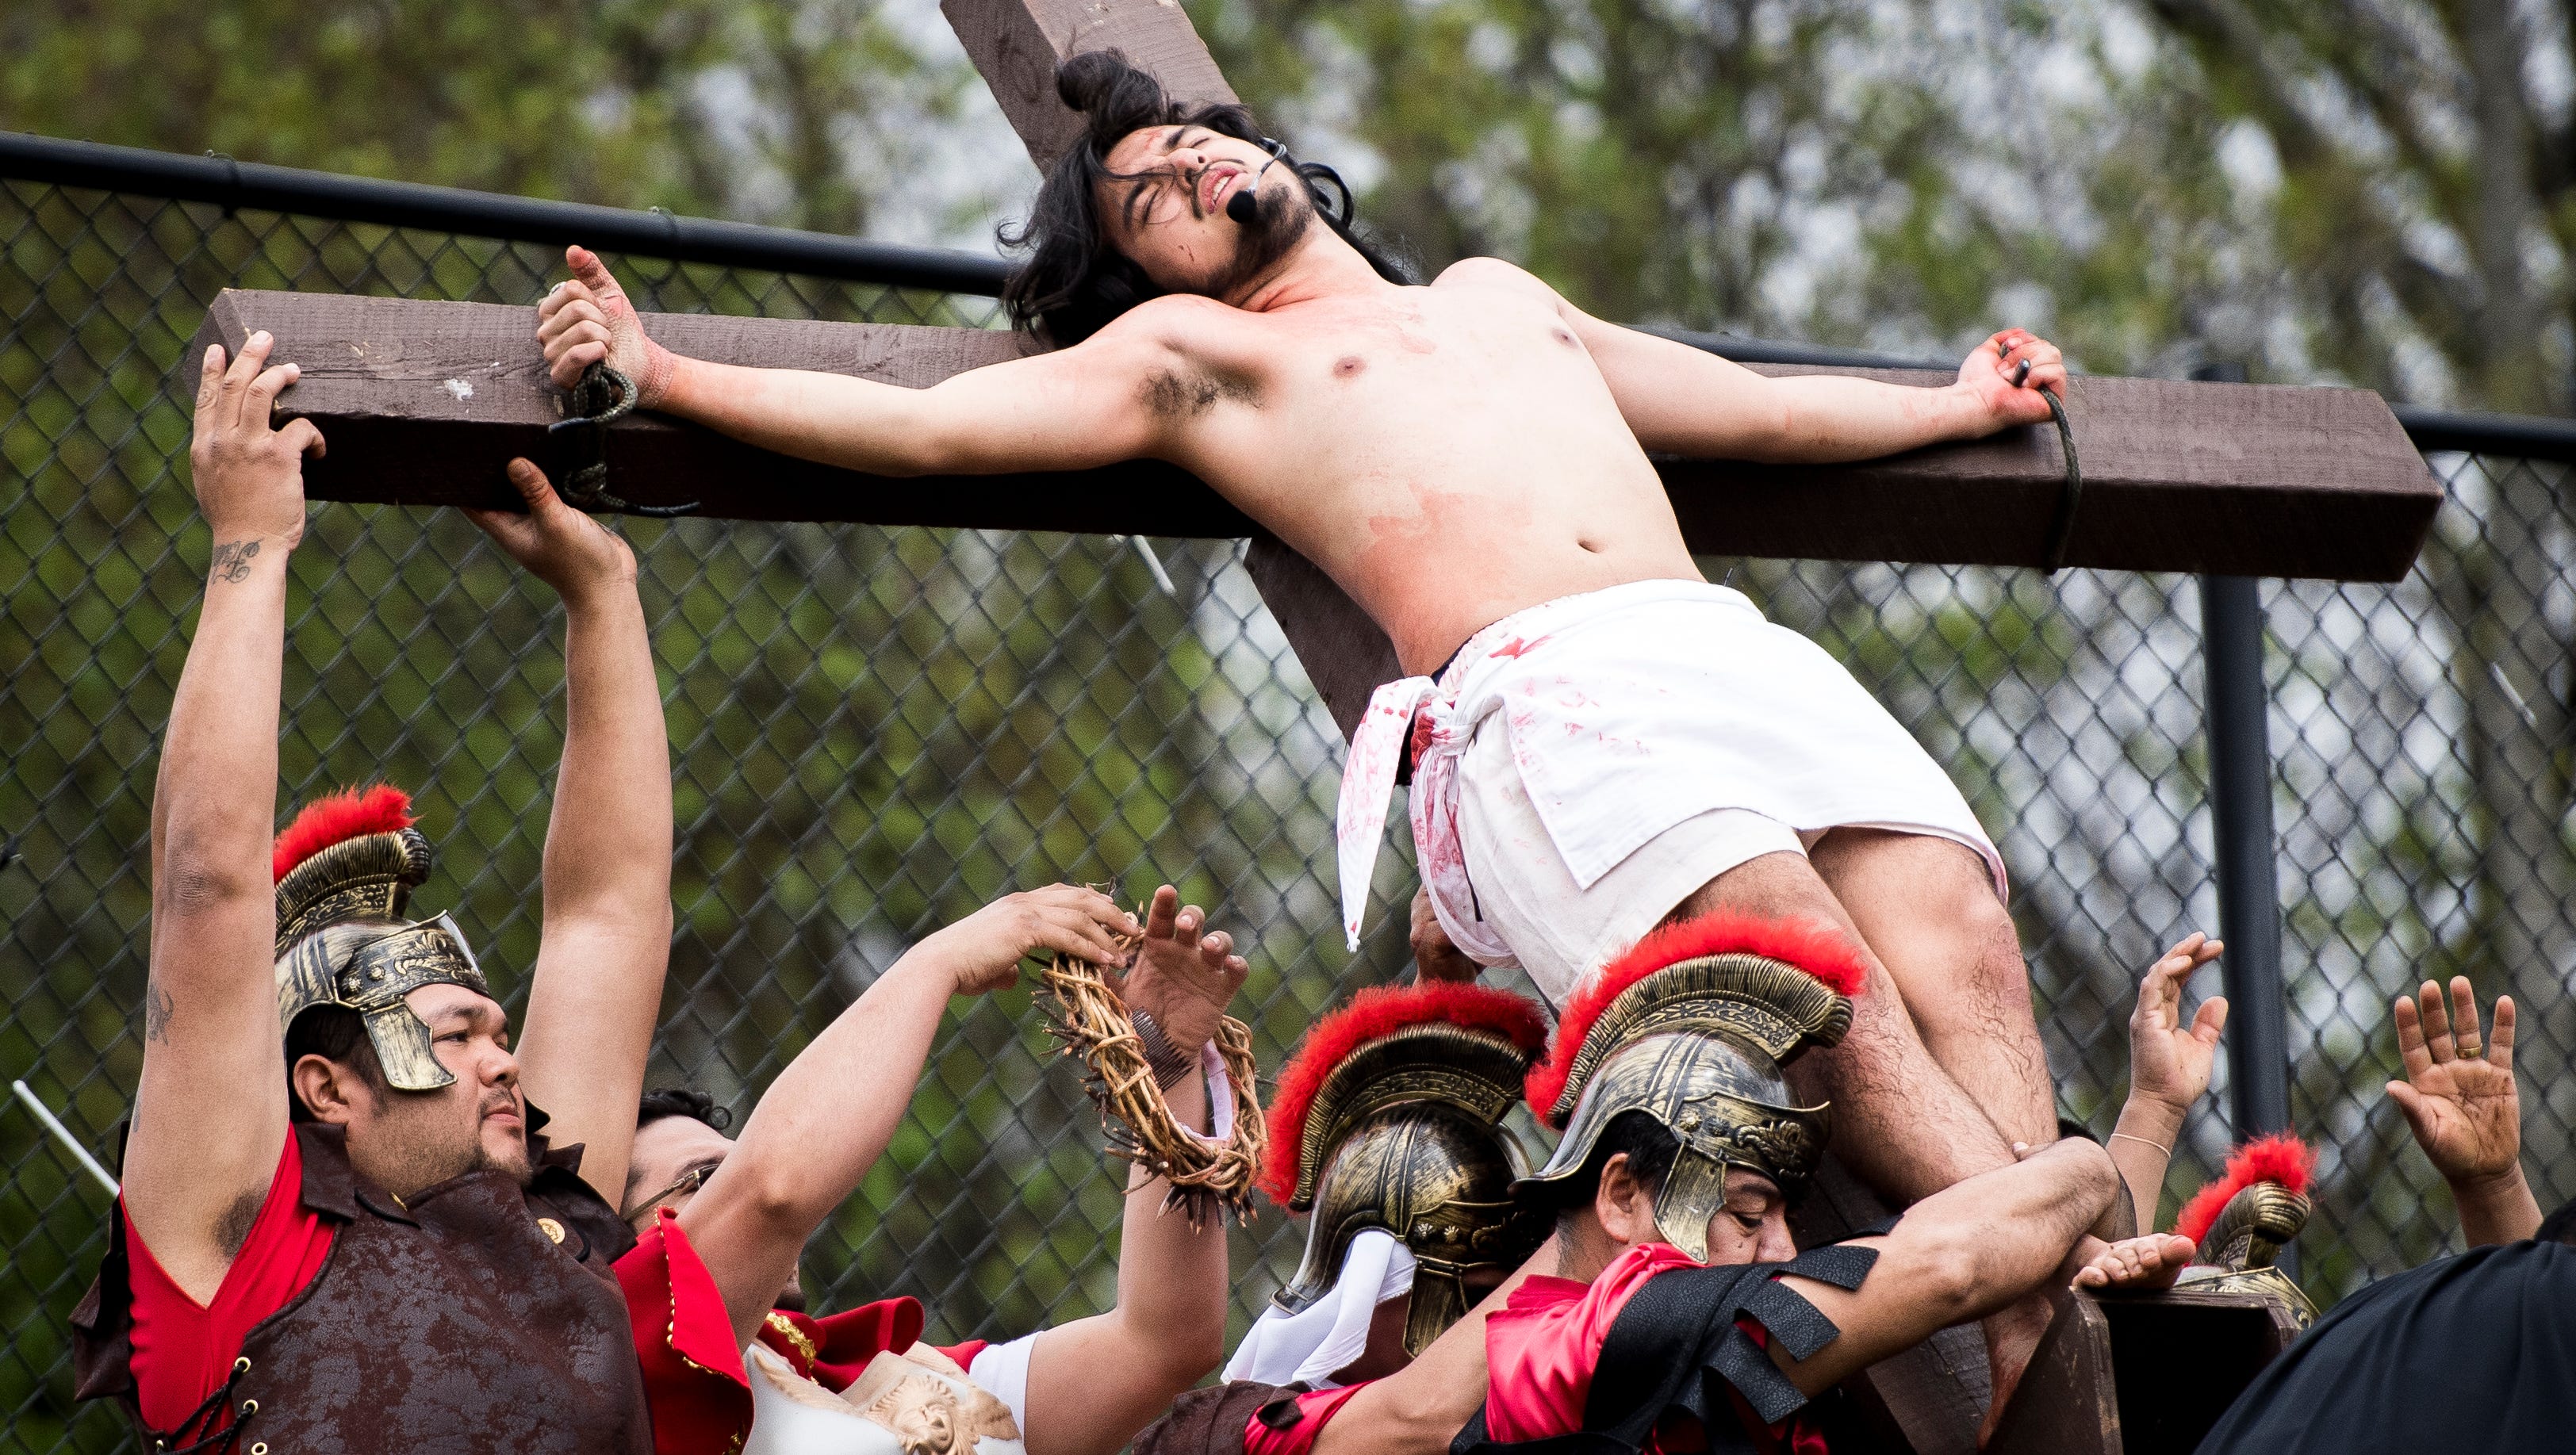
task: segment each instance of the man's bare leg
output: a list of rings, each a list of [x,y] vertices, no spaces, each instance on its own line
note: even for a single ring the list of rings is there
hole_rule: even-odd
[[[2011,917],[1996,895],[1984,860],[1968,847],[1936,836],[1842,827],[1829,833],[1811,849],[1811,863],[1876,958],[1892,976],[1910,1019],[1932,1057],[2009,1141],[2041,1146],[2056,1139],[2053,1087],[2035,1020],[2028,974]]]
[[[2014,1162],[2008,1141],[1973,1099],[1937,1062],[1909,1017],[1902,991],[1852,918],[1804,856],[1783,852],[1758,856],[1714,878],[1675,909],[1667,920],[1725,911],[1775,918],[1805,918],[1839,927],[1861,947],[1871,981],[1853,1003],[1853,1028],[1839,1047],[1804,1057],[1792,1074],[1802,1093],[1829,1096],[1835,1107],[1835,1151],[1866,1181],[1894,1203],[1910,1204],[1980,1172]]]
[[[1827,1095],[1836,1107],[1836,1153],[1884,1197],[1907,1206],[1965,1178],[2015,1161],[2010,1140],[1929,1049],[1900,986],[1872,942],[1807,857],[1775,852],[1757,857],[1716,877],[1676,908],[1667,921],[1723,910],[1769,917],[1803,917],[1834,925],[1853,937],[1868,967],[1870,982],[1853,1002],[1853,1027],[1840,1047],[1803,1057],[1791,1075],[1802,1092]],[[2046,1329],[2050,1314],[2044,1299],[2033,1298],[1984,1320],[1993,1395],[1980,1441],[1990,1430]],[[1873,905],[1873,918],[1890,921],[1917,966],[1931,933],[1905,939],[1895,896],[1882,895]],[[2054,1141],[2052,1117],[2047,1132],[2031,1145]]]

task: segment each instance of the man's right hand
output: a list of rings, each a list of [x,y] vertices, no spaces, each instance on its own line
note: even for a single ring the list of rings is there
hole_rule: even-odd
[[[1425,887],[1418,890],[1411,906],[1409,932],[1410,945],[1414,952],[1419,980],[1470,983],[1476,980],[1481,968],[1476,961],[1458,949],[1441,924]]]
[[[2222,996],[2205,997],[2189,1025],[2180,1016],[2183,987],[2193,974],[2219,956],[2224,944],[2196,931],[2172,947],[2144,976],[2129,1025],[2131,1048],[2131,1097],[2147,1099],[2170,1111],[2177,1124],[2208,1090],[2215,1053],[2228,1015],[2228,1003]]]
[[[237,581],[239,569],[262,548],[291,550],[302,536],[306,503],[300,467],[306,454],[319,458],[326,448],[318,428],[308,419],[295,419],[281,429],[271,429],[271,408],[279,393],[300,375],[295,363],[264,367],[274,339],[264,330],[251,335],[228,368],[222,347],[211,346],[203,359],[190,454],[196,497],[217,545],[216,575]]]
[[[2500,997],[2495,1004],[2492,1035],[2481,1048],[2476,1041],[2480,1015],[2467,977],[2454,977],[2449,991],[2456,1010],[2446,1008],[2440,986],[2424,981],[2415,998],[2396,998],[2392,1011],[2406,1080],[2388,1082],[2386,1090],[2406,1117],[2416,1139],[2445,1180],[2455,1185],[2485,1182],[2519,1170],[2519,1095],[2511,1067],[2516,1014],[2511,997]]]
[[[951,994],[981,994],[1005,988],[1016,982],[1021,962],[1032,955],[1060,953],[1108,967],[1122,964],[1125,956],[1117,940],[1141,934],[1141,925],[1105,895],[1087,888],[1058,884],[1008,895],[924,939],[914,952],[950,978]]]
[[[551,380],[561,389],[572,390],[592,363],[604,362],[628,377],[638,387],[640,407],[655,408],[665,394],[673,368],[673,356],[647,336],[636,308],[601,260],[587,249],[575,245],[565,251],[572,278],[556,286],[538,306],[540,340]]]
[[[1183,905],[1174,886],[1162,885],[1149,902],[1143,937],[1138,945],[1130,972],[1115,984],[1128,1008],[1151,1014],[1178,1050],[1193,1053],[1214,1039],[1228,1005],[1249,974],[1245,959],[1233,953],[1232,935],[1218,930],[1202,934],[1209,918],[1198,905]]]

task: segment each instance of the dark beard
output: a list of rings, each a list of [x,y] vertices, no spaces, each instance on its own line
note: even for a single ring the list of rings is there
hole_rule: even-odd
[[[1219,275],[1203,287],[1181,290],[1229,302],[1277,265],[1300,242],[1314,219],[1314,210],[1297,176],[1289,171],[1286,185],[1254,194],[1256,209],[1252,222],[1237,224],[1240,236],[1233,259]]]

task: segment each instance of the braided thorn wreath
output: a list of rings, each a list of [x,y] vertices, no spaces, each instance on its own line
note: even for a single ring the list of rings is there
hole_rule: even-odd
[[[1120,995],[1093,962],[1058,954],[1043,973],[1051,1034],[1063,1043],[1061,1054],[1079,1056],[1086,1064],[1085,1091],[1099,1107],[1111,1154],[1165,1178],[1169,1186],[1163,1210],[1181,1209],[1195,1231],[1213,1215],[1247,1213],[1266,1138],[1265,1119],[1255,1088],[1256,1070],[1248,1027],[1232,1016],[1221,1017],[1214,1043],[1226,1070],[1234,1102],[1231,1138],[1214,1143],[1189,1134],[1172,1114]]]

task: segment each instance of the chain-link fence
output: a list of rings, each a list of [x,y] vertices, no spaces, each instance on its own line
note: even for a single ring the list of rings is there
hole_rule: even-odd
[[[1321,1008],[1405,970],[1403,856],[1387,855],[1364,953],[1342,951],[1328,868],[1338,737],[1226,542],[1153,542],[1176,588],[1165,592],[1130,543],[1056,535],[628,519],[665,692],[678,785],[677,935],[653,1082],[701,1084],[738,1109],[912,939],[1004,891],[1057,879],[1182,888],[1242,937],[1255,974],[1240,1004],[1271,1069]],[[1,824],[17,857],[0,871],[0,1075],[25,1078],[91,1147],[104,1149],[135,1085],[149,896],[143,868],[153,768],[208,551],[180,467],[188,430],[183,347],[217,288],[249,286],[529,303],[548,285],[552,249],[29,182],[0,182],[0,583]],[[2419,976],[2460,970],[2523,1001],[2529,1159],[2546,1205],[2576,1193],[2566,1134],[2576,1115],[2576,1014],[2555,991],[2576,954],[2568,897],[2569,537],[2558,466],[2447,455],[2450,503],[2415,575],[2396,588],[2268,585],[2273,741],[2297,1124],[2325,1150],[2306,1273],[2324,1300],[2454,1243],[2447,1202],[2379,1089],[2395,1067],[2385,1003]],[[2005,847],[2053,1064],[2069,1111],[2107,1132],[2125,1084],[2125,1019],[2137,973],[2177,934],[2214,924],[2195,583],[2162,576],[1714,561],[1780,620],[1826,643],[1947,763]],[[319,506],[292,571],[281,803],[378,775],[413,788],[440,861],[421,903],[453,908],[504,985],[534,958],[533,885],[562,713],[555,606],[452,511]],[[947,1031],[893,1152],[812,1247],[806,1271],[820,1307],[906,1292],[925,1300],[935,1336],[1010,1336],[1108,1303],[1120,1180],[1102,1158],[1097,1121],[1024,991],[974,1004]],[[101,1252],[106,1196],[17,1109],[1,1111],[0,1411],[15,1449],[106,1448],[123,1440],[113,1414],[72,1404],[64,1325]],[[614,261],[648,308],[986,325],[990,300],[628,256]],[[1235,1235],[1237,1333],[1293,1264],[1297,1230],[1268,1212]],[[2189,1128],[2166,1205],[2207,1175],[2230,1140],[2215,1098]]]

